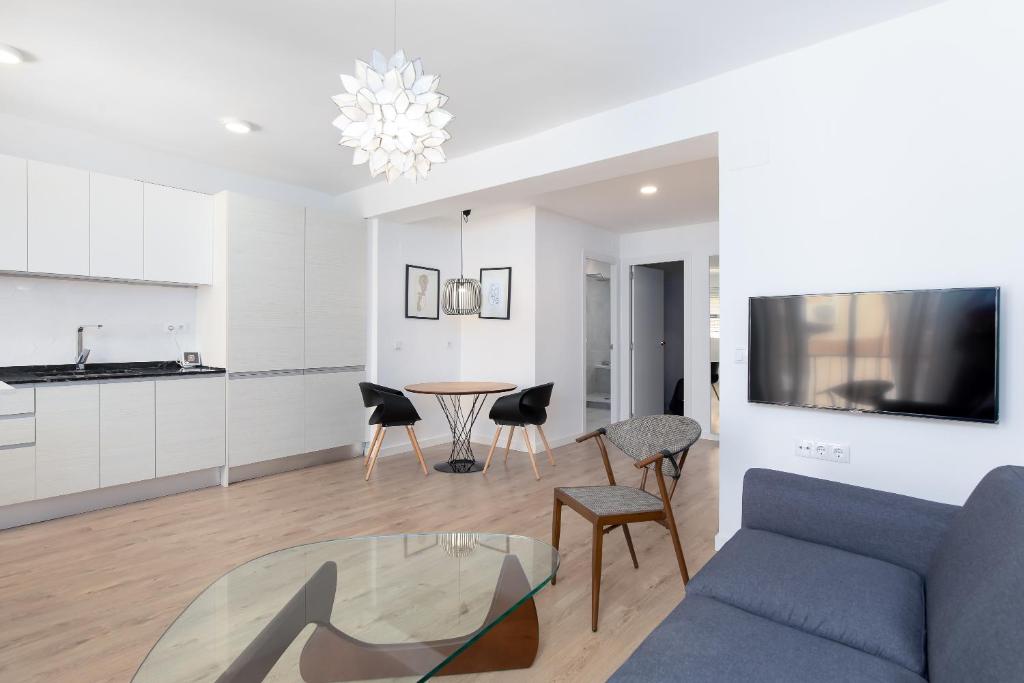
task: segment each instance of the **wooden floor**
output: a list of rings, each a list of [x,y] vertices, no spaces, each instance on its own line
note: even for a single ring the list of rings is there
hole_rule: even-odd
[[[550,541],[552,487],[606,482],[594,443],[559,447],[555,469],[538,457],[543,479],[535,482],[525,454],[513,452],[507,467],[498,462],[486,475],[446,475],[433,470],[424,478],[412,454],[381,458],[369,484],[363,481],[360,460],[351,460],[115,508],[0,532],[0,681],[126,682],[163,631],[200,591],[229,569],[269,551],[298,544],[345,536],[418,531],[469,530],[517,533]],[[545,587],[536,598],[541,624],[541,650],[531,670],[441,679],[484,681],[604,681],[684,595],[667,532],[656,523],[631,526],[641,569],[633,569],[620,532],[606,538],[599,633],[590,631],[590,526],[568,509],[563,512],[562,559],[558,585]],[[715,442],[701,441],[690,453],[674,506],[691,575],[712,556],[718,506],[718,448]],[[613,463],[620,483],[637,483],[638,473],[627,458],[613,451]],[[425,450],[428,463],[446,459],[444,446]]]

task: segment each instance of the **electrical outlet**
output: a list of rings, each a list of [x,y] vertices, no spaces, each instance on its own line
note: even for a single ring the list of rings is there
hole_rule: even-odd
[[[830,456],[831,444],[824,442],[815,442],[812,453],[812,457],[823,460],[829,459]]]
[[[796,440],[796,454],[798,457],[811,458],[814,444],[814,442],[810,440]]]
[[[850,449],[848,444],[838,443],[832,443],[830,446],[829,459],[835,462],[844,463],[850,463]]]

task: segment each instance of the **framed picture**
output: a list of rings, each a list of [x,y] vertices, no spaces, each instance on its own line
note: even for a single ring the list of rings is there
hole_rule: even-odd
[[[480,318],[510,320],[511,267],[503,267],[501,268],[480,268],[480,275],[482,299],[481,309],[479,314]]]
[[[407,264],[405,272],[405,318],[411,318],[439,320],[439,298],[440,274],[438,269]]]

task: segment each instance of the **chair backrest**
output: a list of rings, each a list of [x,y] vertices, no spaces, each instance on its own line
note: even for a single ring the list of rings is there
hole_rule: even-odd
[[[1024,613],[1024,467],[1004,466],[993,470],[983,478],[954,519],[933,556],[925,578],[929,680],[938,683],[966,681],[1001,681],[1020,680],[1024,669],[1024,641],[1021,628]]]
[[[674,415],[684,416],[685,403],[684,384],[684,378],[680,378],[677,382],[671,399],[669,405],[669,412]]]
[[[682,466],[689,449],[701,436],[701,426],[694,420],[688,417],[673,415],[650,415],[632,418],[612,424],[603,429],[605,436],[626,455],[638,462],[660,452],[668,456],[662,462],[662,471],[665,475],[678,479],[681,473]]]
[[[400,395],[405,395],[399,390],[368,382],[359,382],[359,388],[361,393],[364,406],[368,408],[378,406],[382,404],[384,400],[382,394]]]
[[[522,406],[532,411],[546,414],[545,408],[549,406],[554,384],[552,383],[546,383],[526,389],[521,392],[522,397],[521,402]]]

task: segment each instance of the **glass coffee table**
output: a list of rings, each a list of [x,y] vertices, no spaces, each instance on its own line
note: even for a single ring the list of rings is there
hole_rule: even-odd
[[[539,628],[533,595],[548,583],[558,566],[558,553],[549,544],[522,536],[463,532],[436,533],[349,538],[304,545],[273,552],[235,568],[203,591],[170,626],[149,653],[132,679],[137,683],[193,681],[232,683],[267,681],[322,683],[377,680],[422,681],[433,676],[526,668],[532,665],[539,646]]]

